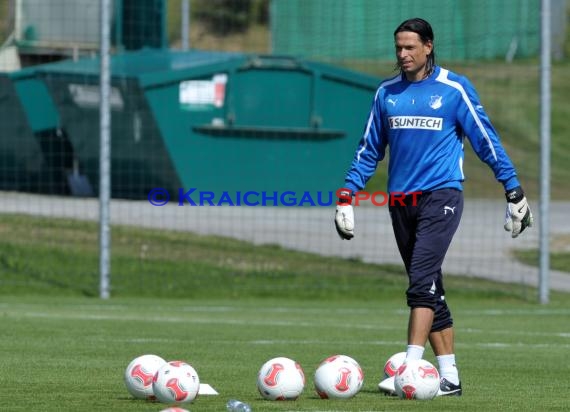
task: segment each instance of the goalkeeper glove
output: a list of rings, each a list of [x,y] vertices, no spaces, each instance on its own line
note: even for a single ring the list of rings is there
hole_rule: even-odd
[[[506,192],[507,205],[505,219],[504,230],[511,232],[512,238],[515,238],[527,228],[532,226],[533,222],[533,216],[522,188],[519,186]]]
[[[340,193],[340,198],[336,207],[335,220],[335,227],[341,239],[348,240],[352,239],[354,236],[354,215],[353,206],[351,205],[352,199],[350,192],[343,189]]]

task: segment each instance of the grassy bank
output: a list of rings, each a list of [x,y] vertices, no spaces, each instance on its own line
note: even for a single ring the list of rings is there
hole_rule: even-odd
[[[401,266],[380,265],[287,250],[277,246],[255,246],[250,243],[227,238],[186,233],[115,226],[112,231],[111,280],[113,297],[147,296],[201,299],[206,298],[220,298],[239,299],[249,297],[340,300],[357,298],[361,300],[395,299],[403,300],[407,280]],[[0,295],[36,294],[74,296],[98,296],[99,286],[98,261],[98,228],[96,223],[70,220],[13,215],[0,215],[0,285]],[[483,295],[501,297],[535,299],[510,285],[450,275],[447,275],[446,286],[465,298]]]

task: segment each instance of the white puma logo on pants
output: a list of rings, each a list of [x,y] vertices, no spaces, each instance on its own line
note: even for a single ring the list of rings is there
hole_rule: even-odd
[[[444,215],[448,214],[447,213],[447,211],[449,211],[453,214],[454,214],[454,210],[456,207],[444,206]]]

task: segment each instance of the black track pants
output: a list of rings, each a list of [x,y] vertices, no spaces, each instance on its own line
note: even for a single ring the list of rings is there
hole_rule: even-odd
[[[426,307],[434,310],[434,320],[431,332],[442,330],[453,325],[452,317],[446,302],[441,268],[447,251],[460,222],[463,209],[463,193],[455,189],[442,189],[431,192],[424,192],[415,199],[411,197],[406,198],[405,205],[401,205],[396,202],[389,209],[396,241],[409,278],[409,286],[406,292],[408,306],[412,308],[419,307]]]

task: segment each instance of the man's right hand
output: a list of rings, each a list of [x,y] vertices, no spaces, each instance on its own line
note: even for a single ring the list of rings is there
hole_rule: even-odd
[[[334,219],[337,232],[342,240],[351,240],[354,236],[354,214],[353,207],[351,204],[352,199],[351,198],[350,192],[341,192],[341,197],[336,207],[335,219]]]

